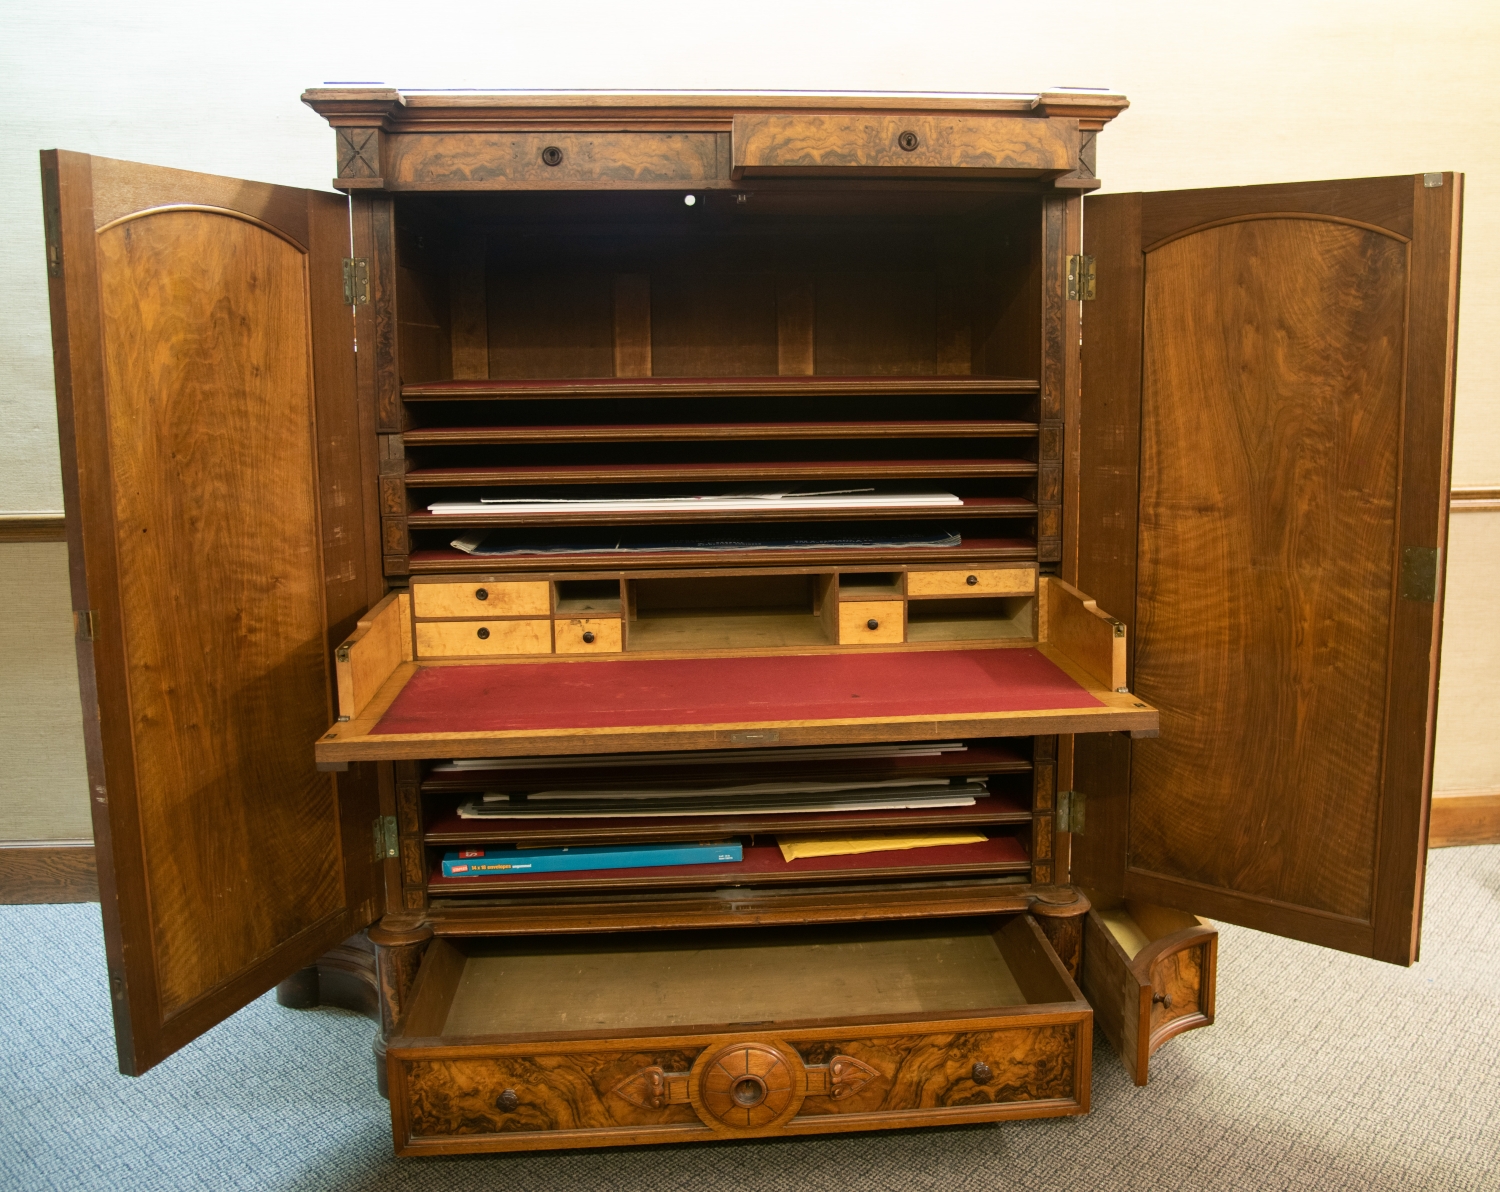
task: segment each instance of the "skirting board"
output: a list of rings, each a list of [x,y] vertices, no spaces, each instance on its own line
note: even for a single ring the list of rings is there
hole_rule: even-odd
[[[29,904],[95,902],[99,900],[94,848],[92,841],[0,841],[0,904]]]
[[[1429,847],[1441,847],[1500,843],[1500,792],[1454,795],[1434,795],[1431,804],[1431,817],[1429,833]]]

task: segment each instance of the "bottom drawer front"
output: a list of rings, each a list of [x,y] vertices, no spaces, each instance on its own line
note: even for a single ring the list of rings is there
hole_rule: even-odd
[[[1205,995],[1208,991],[1209,950],[1211,945],[1207,939],[1167,954],[1154,962],[1150,968],[1150,979],[1153,996],[1150,1027],[1153,1046],[1177,1031],[1166,1029],[1191,1016],[1205,1014]],[[1181,1029],[1188,1029],[1184,1022]]]
[[[877,1073],[866,1084],[820,1097],[809,1096],[800,1110],[799,1119],[819,1115],[894,1112],[1029,1102],[1081,1100],[1079,1023],[991,1031],[846,1040],[798,1047],[808,1065],[833,1065],[837,1057],[850,1057]]]

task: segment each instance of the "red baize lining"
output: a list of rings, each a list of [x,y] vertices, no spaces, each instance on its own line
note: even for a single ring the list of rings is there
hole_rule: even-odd
[[[1103,705],[1034,648],[980,650],[573,662],[427,667],[415,674],[370,733],[376,735],[725,723],[966,714],[1098,707]]]

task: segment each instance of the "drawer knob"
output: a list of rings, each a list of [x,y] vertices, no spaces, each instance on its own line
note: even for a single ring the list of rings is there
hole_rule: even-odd
[[[875,630],[879,628],[879,621],[875,618],[871,618],[867,620],[867,628],[871,630]]]
[[[595,640],[595,634],[591,631],[584,631],[582,635],[582,640],[587,644],[592,644]]]
[[[541,159],[547,166],[552,167],[560,165],[563,159],[563,153],[561,149],[555,146],[546,146],[541,153]]]
[[[918,148],[920,142],[916,133],[908,130],[901,133],[898,138],[898,145],[904,151],[911,152]]]
[[[486,588],[480,587],[475,592],[475,598],[480,601],[486,601],[489,594]]]
[[[512,1089],[505,1089],[497,1099],[497,1105],[500,1110],[507,1113],[513,1112],[519,1106],[519,1095]]]
[[[486,627],[480,627],[477,631],[477,637],[481,640],[487,640],[490,636],[490,630]]]
[[[1152,1000],[1154,1004],[1161,1004],[1165,1010],[1171,1010],[1173,1005],[1173,1000],[1170,994],[1154,994]]]
[[[993,1076],[993,1072],[989,1065],[982,1061],[976,1061],[972,1068],[972,1077],[975,1083],[982,1085],[989,1083]]]
[[[978,582],[977,575],[970,574],[966,578],[966,584],[970,586],[976,586]]]

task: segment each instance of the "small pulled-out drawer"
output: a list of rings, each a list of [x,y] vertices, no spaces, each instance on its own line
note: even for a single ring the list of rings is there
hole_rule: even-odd
[[[388,1041],[387,1062],[396,1151],[400,1154],[485,1152],[801,1134],[1079,1114],[1088,1111],[1092,1012],[1030,915],[982,919],[564,937],[437,938],[427,950],[401,1025]]]
[[[1101,1031],[1114,1046],[1137,1085],[1147,1084],[1149,1058],[1165,1041],[1185,1031],[1213,1023],[1218,932],[1211,922],[1181,911],[1089,892],[1092,907],[1085,921],[1081,985],[1096,1012]]]

